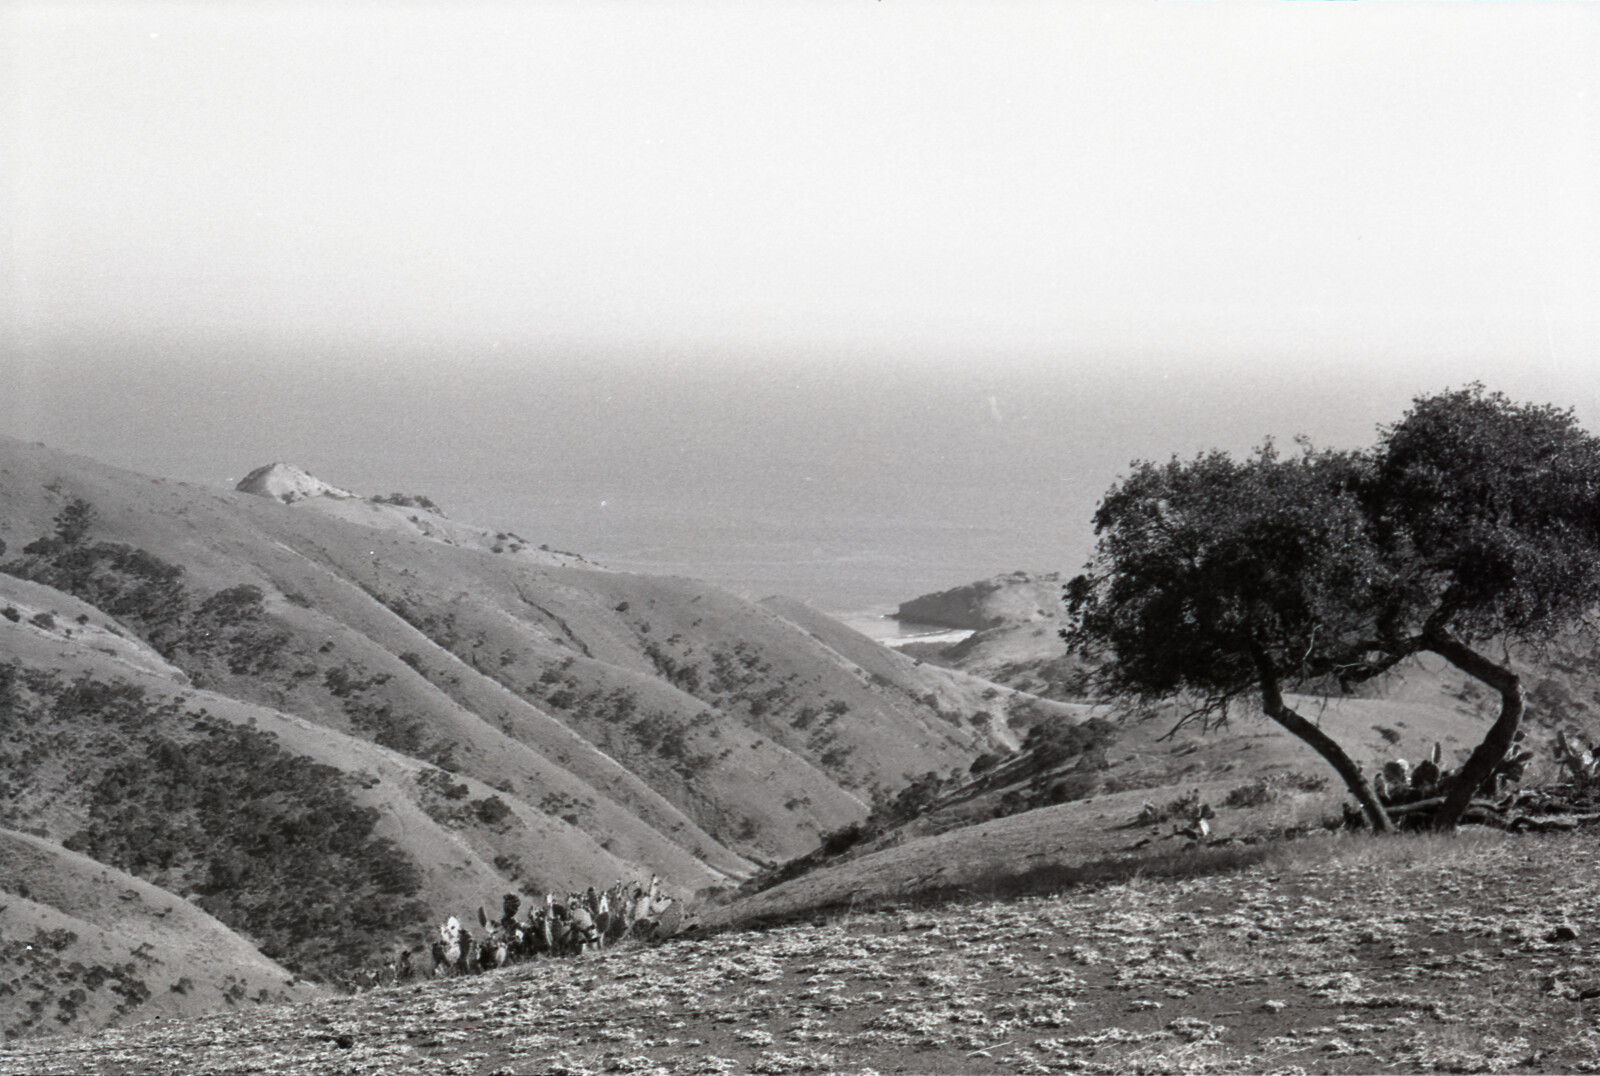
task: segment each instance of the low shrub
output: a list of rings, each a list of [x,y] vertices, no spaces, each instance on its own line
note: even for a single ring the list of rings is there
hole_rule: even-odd
[[[498,825],[514,815],[511,808],[497,796],[490,796],[471,802],[474,813],[479,820],[486,825]]]
[[[373,503],[415,508],[442,516],[444,514],[434,501],[425,496],[395,492],[388,494],[374,496],[370,498]]]
[[[1056,766],[1075,757],[1097,750],[1103,754],[1104,749],[1115,741],[1117,730],[1115,724],[1100,718],[1092,718],[1079,724],[1059,719],[1038,722],[1030,728],[1024,741],[1024,750],[1032,754],[1038,768],[1045,769]]]
[[[820,850],[824,856],[830,857],[840,855],[861,841],[867,835],[862,823],[853,823],[839,829],[825,833],[821,839]]]
[[[1094,773],[1072,773],[1054,782],[1047,788],[1045,800],[1049,803],[1054,804],[1079,801],[1092,795],[1100,788],[1100,777]]]
[[[1305,775],[1294,771],[1260,777],[1250,783],[1231,790],[1223,799],[1223,805],[1232,808],[1246,808],[1259,806],[1277,799],[1286,793],[1319,791],[1327,786],[1327,778]]]
[[[5,573],[54,587],[78,597],[129,627],[165,657],[192,675],[203,676],[211,664],[223,665],[234,675],[255,675],[277,667],[290,638],[288,633],[272,627],[264,618],[263,591],[249,584],[226,588],[196,602],[183,584],[184,567],[169,563],[144,550],[122,543],[88,541],[96,516],[89,503],[76,499],[55,517],[55,533],[25,545],[22,559],[0,565]]]

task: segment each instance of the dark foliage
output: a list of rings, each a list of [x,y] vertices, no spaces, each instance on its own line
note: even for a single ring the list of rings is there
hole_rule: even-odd
[[[985,752],[974,759],[969,769],[969,773],[975,776],[991,771],[1003,760],[1003,756],[997,752]]]
[[[429,497],[396,492],[384,495],[373,496],[369,499],[375,503],[406,507],[414,507],[442,516],[443,512]]]
[[[1023,744],[1024,751],[1032,756],[1035,769],[1046,769],[1057,766],[1076,757],[1097,752],[1103,758],[1104,749],[1115,741],[1117,731],[1114,724],[1101,718],[1093,718],[1080,723],[1061,721],[1042,722],[1031,727]]]
[[[278,667],[290,635],[269,625],[265,617],[262,590],[250,584],[223,589],[196,603],[183,584],[184,569],[146,551],[121,543],[87,541],[96,519],[93,507],[81,499],[72,501],[55,519],[55,535],[38,539],[23,548],[23,558],[0,566],[4,572],[63,590],[95,606],[133,630],[161,654],[197,676],[214,664],[234,675],[252,676]]]
[[[642,708],[637,694],[621,686],[609,690],[597,685],[585,686],[577,676],[566,677],[556,670],[547,670],[525,689],[548,707],[563,711],[566,719],[609,754],[637,770],[690,782],[716,763],[715,756],[694,749],[697,727],[714,722],[709,711],[703,710],[687,720],[668,711]],[[698,685],[698,676],[693,666],[678,663],[657,649],[656,659],[663,676],[675,679],[681,689],[691,678]]]
[[[421,771],[418,776],[419,783],[445,799],[454,801],[463,800],[469,795],[470,790],[466,784],[453,781],[444,769],[430,769]]]
[[[66,522],[58,518],[57,531],[72,534],[77,539],[69,543],[58,537],[40,539],[24,547],[24,559],[7,563],[2,568],[10,574],[60,589],[93,605],[131,627],[163,653],[175,648],[184,635],[183,621],[187,610],[187,597],[182,581],[183,569],[136,548],[120,543],[86,543],[77,529],[82,521]]]
[[[1224,798],[1223,805],[1230,808],[1239,809],[1259,806],[1276,800],[1287,794],[1319,791],[1327,785],[1326,778],[1310,776],[1291,771],[1259,777],[1249,783],[1230,790]]]
[[[288,632],[271,628],[264,619],[263,594],[259,588],[248,584],[219,591],[204,600],[186,621],[184,634],[167,657],[213,658],[225,664],[229,672],[235,675],[252,676],[278,668],[282,653],[290,641]]]
[[[885,800],[876,805],[866,824],[869,830],[879,832],[914,818],[938,802],[944,792],[948,791],[956,783],[954,778],[943,776],[933,771],[928,771],[917,777],[897,793],[893,798]]]
[[[1420,400],[1397,425],[1384,431],[1365,496],[1387,554],[1424,578],[1426,603],[1418,612],[1469,642],[1502,636],[1541,637],[1595,608],[1600,592],[1600,441],[1579,428],[1571,411],[1544,405],[1517,404],[1478,385]]]
[[[1143,463],[1107,494],[1094,519],[1099,542],[1092,572],[1069,582],[1067,642],[1074,650],[1100,659],[1100,689],[1157,701],[1189,690],[1218,717],[1229,699],[1256,688],[1260,678],[1254,649],[1265,649],[1288,678],[1304,680],[1334,672],[1370,630],[1368,611],[1378,596],[1396,591],[1369,535],[1358,492],[1364,462],[1352,454],[1307,452],[1285,459],[1269,444],[1242,462],[1219,452],[1164,464]]]
[[[7,968],[9,981],[0,986],[0,994],[33,995],[26,1006],[13,1006],[12,1020],[4,1031],[7,1040],[35,1031],[58,1031],[72,1026],[89,994],[104,988],[118,999],[114,1010],[119,1016],[129,1014],[151,997],[149,987],[140,976],[142,970],[134,962],[106,965],[87,965],[65,958],[65,950],[78,940],[73,932],[63,929],[49,931],[36,927],[32,936],[0,937],[0,967]]]
[[[289,753],[268,733],[237,727],[171,701],[157,702],[136,685],[83,678],[65,684],[47,674],[0,665],[0,817],[13,826],[45,759],[69,765],[80,778],[88,822],[65,842],[67,846],[175,892],[193,892],[205,910],[254,941],[269,956],[305,976],[323,978],[368,963],[400,933],[426,920],[426,909],[413,898],[422,886],[419,870],[391,841],[372,835],[379,814],[353,800],[354,779],[331,767]]]
[[[487,825],[493,826],[501,823],[512,816],[512,810],[506,803],[497,796],[491,796],[471,802],[474,812],[479,821]]]

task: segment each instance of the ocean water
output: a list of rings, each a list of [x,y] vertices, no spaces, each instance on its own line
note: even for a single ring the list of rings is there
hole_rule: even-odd
[[[612,361],[574,353],[471,355],[263,350],[259,342],[184,347],[181,341],[88,342],[42,350],[23,364],[0,365],[1,431],[149,474],[225,489],[265,462],[291,462],[335,485],[370,494],[398,492],[428,495],[451,515],[620,568],[700,578],[753,598],[786,594],[883,635],[898,630],[880,618],[914,597],[1013,570],[1075,574],[1092,551],[1094,507],[1132,460],[1187,455],[1215,446],[1242,453],[1270,434],[1284,440],[1305,432],[1324,445],[1369,443],[1377,421],[1399,416],[1413,385],[1329,380],[1308,397],[1293,367],[1205,368],[1103,360],[884,362],[821,355],[759,362],[659,356]]]
[[[1093,507],[1128,458],[1126,441],[1106,436],[1105,421],[1120,422],[1114,409],[1086,403],[1087,387],[1062,371],[1008,379],[959,371],[833,369],[811,366],[733,372],[702,369],[639,372],[583,371],[560,383],[466,378],[427,398],[428,424],[385,428],[382,453],[370,452],[359,414],[345,417],[348,443],[326,464],[315,458],[301,466],[348,489],[426,493],[452,514],[620,568],[700,578],[755,599],[780,593],[868,623],[921,595],[1012,570],[1075,572],[1091,550]],[[394,412],[416,410],[427,386],[395,381],[380,395]]]
[[[506,499],[474,516],[529,517],[528,522],[511,527],[529,539],[576,552],[612,568],[703,579],[751,599],[780,594],[806,601],[876,637],[892,638],[926,629],[902,628],[886,618],[899,604],[921,595],[1012,570],[1059,571],[1076,570],[1071,543],[1061,535],[1070,526],[1062,506],[1039,500],[1027,490],[1013,490],[1012,503],[1003,515],[972,504],[973,497],[947,493],[936,511],[900,511],[867,503],[852,512],[796,503],[786,512],[781,506],[741,507],[696,502],[689,491],[660,491],[654,496],[635,496],[613,490],[602,505],[593,495],[544,498],[521,504]]]

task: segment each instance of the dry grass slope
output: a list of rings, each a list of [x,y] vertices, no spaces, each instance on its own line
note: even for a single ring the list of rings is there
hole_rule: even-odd
[[[154,1018],[183,1019],[219,1009],[311,999],[321,992],[268,959],[213,917],[164,890],[48,841],[9,830],[0,830],[0,1021],[8,1039],[27,1034],[73,1032],[114,1023],[134,1023]]]
[[[450,520],[411,497],[372,501],[296,476],[291,498],[197,489],[1,438],[0,648],[9,685],[0,823],[93,851],[149,881],[186,893],[306,975],[372,960],[378,944],[419,944],[426,920],[471,913],[508,890],[532,894],[659,874],[677,895],[732,886],[757,866],[809,850],[821,834],[864,816],[872,799],[927,768],[957,770],[1006,738],[1004,720],[975,722],[961,707],[973,690],[905,668],[877,680],[862,666],[872,649],[844,653],[764,608],[694,582],[609,572],[571,555]],[[234,845],[293,851],[296,834],[324,833],[358,869],[310,867],[340,894],[305,899],[331,908],[320,934],[292,894],[293,857],[233,855]],[[318,789],[284,788],[276,806],[261,782],[314,774]],[[122,1017],[84,1007],[73,1026]],[[254,750],[266,760],[252,770],[241,761]],[[359,931],[332,927],[355,916]],[[316,826],[317,811],[342,821]]]
[[[1600,1067],[1600,1036],[1585,998],[1600,996],[1600,941],[1591,930],[1600,902],[1588,881],[1600,864],[1591,836],[1512,838],[1493,834],[1467,839],[1346,837],[1286,843],[1252,864],[1156,879],[1147,876],[1020,899],[848,912],[760,932],[735,931],[572,961],[536,963],[480,977],[374,991],[359,997],[103,1033],[90,1040],[36,1040],[0,1050],[6,1073],[208,1071],[543,1073],[914,1072],[934,1073],[1315,1072],[1575,1072]]]

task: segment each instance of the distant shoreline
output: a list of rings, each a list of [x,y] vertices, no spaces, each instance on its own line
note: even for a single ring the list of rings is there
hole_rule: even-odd
[[[889,611],[881,612],[866,611],[847,613],[828,613],[835,619],[885,645],[896,647],[912,643],[928,643],[951,644],[960,642],[974,634],[971,629],[951,629],[945,626],[913,623],[895,620]]]

